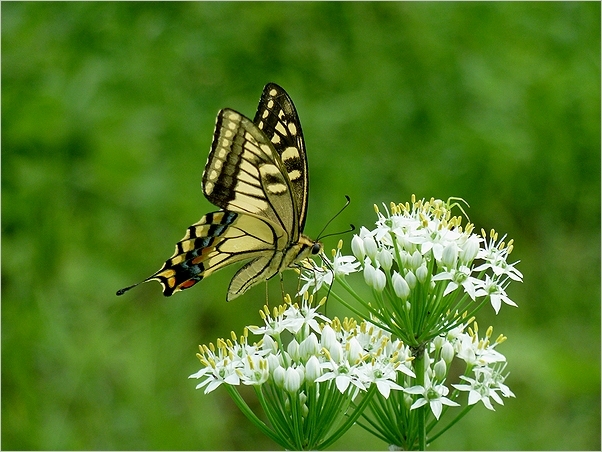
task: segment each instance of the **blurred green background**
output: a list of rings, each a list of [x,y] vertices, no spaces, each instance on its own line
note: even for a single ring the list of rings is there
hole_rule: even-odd
[[[143,279],[161,266],[189,225],[214,208],[202,196],[200,182],[218,109],[231,107],[253,118],[264,83],[280,83],[294,99],[303,125],[308,151],[311,184],[307,233],[314,236],[350,196],[353,202],[329,229],[374,224],[373,204],[419,197],[461,196],[470,203],[469,216],[478,228],[494,228],[515,238],[514,260],[520,259],[525,282],[509,289],[519,308],[504,307],[497,317],[484,308],[479,322],[510,338],[500,349],[509,358],[509,385],[518,396],[493,413],[480,406],[431,446],[435,449],[552,450],[600,449],[600,3],[2,3],[2,449],[275,449],[243,416],[221,389],[205,397],[186,376],[197,370],[196,346],[259,322],[257,312],[266,298],[262,285],[230,303],[225,302],[226,287],[235,269],[224,270],[190,290],[165,300],[157,283],[146,284],[118,298],[115,290]],[[334,446],[338,449],[387,449],[355,427]],[[276,300],[281,287],[271,282],[271,300]],[[338,237],[326,240],[326,249],[335,247]],[[284,277],[294,288],[294,273]]]

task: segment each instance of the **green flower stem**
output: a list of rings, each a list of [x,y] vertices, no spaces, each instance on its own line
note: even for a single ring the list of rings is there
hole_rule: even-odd
[[[275,442],[286,448],[290,448],[290,444],[282,444],[281,438],[272,431],[262,420],[257,417],[244,400],[236,388],[231,385],[223,385],[226,389],[239,408],[251,422],[257,426],[263,433]]]
[[[356,406],[351,415],[350,414],[344,424],[340,426],[338,430],[327,440],[320,445],[320,449],[325,449],[336,441],[356,422],[358,418],[363,412],[374,395],[377,389],[376,385],[374,384],[370,386],[367,392],[363,397],[359,405]]]
[[[467,405],[450,423],[436,434],[429,438],[429,443],[433,441],[454,425],[472,409],[475,405]]]
[[[381,321],[378,324],[379,327],[392,334],[397,334],[388,327],[389,319],[361,298],[345,280],[343,277],[338,277],[337,275],[336,279],[347,292],[365,308],[377,319]],[[366,314],[355,307],[351,305],[333,291],[331,289],[330,294],[335,297],[340,303],[351,311],[360,318],[369,318]]]
[[[418,420],[418,428],[419,450],[424,451],[426,448],[426,427],[425,422],[426,412],[428,408],[428,404],[416,409],[416,413]],[[425,358],[424,351],[420,350],[418,354],[415,358],[415,364],[416,384],[424,387],[425,381]]]

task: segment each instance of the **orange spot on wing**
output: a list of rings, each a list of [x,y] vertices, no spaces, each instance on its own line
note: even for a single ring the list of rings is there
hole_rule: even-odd
[[[197,283],[199,281],[193,280],[188,280],[180,284],[179,288],[183,290],[191,287]]]

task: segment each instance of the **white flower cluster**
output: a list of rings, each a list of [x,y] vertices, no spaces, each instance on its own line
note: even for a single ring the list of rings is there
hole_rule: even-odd
[[[365,321],[359,324],[354,320],[345,318],[342,322],[335,317],[332,321],[317,312],[317,307],[311,307],[311,299],[304,298],[301,306],[294,304],[287,297],[288,303],[270,312],[267,306],[260,312],[264,321],[264,327],[247,327],[251,332],[263,337],[258,344],[248,345],[248,331],[238,340],[233,332],[231,340],[218,340],[217,345],[201,346],[197,355],[203,366],[200,370],[189,377],[204,380],[197,385],[197,389],[205,387],[205,393],[212,391],[222,384],[271,385],[292,395],[299,394],[304,401],[309,386],[332,381],[334,385],[326,386],[323,391],[335,386],[340,393],[346,393],[353,398],[361,391],[367,390],[371,384],[375,384],[382,395],[388,397],[391,389],[403,389],[396,382],[398,372],[412,377],[410,350],[400,340],[391,340],[390,334]],[[291,337],[288,341],[283,340],[285,336]]]
[[[473,233],[474,226],[469,223],[463,229],[460,217],[452,217],[450,205],[440,200],[418,201],[413,196],[411,204],[392,204],[384,216],[375,206],[378,216],[375,229],[361,228],[351,241],[353,256],[341,256],[339,248],[332,262],[328,261],[323,269],[314,269],[303,276],[306,283],[301,292],[310,290],[317,291],[322,285],[331,283],[333,270],[335,276],[346,275],[362,269],[366,283],[378,293],[383,292],[388,284],[408,310],[417,299],[412,295],[416,292],[429,295],[441,293],[442,297],[467,294],[473,301],[480,297],[488,297],[496,313],[499,312],[502,302],[512,306],[517,306],[506,294],[506,288],[511,280],[522,281],[522,274],[515,268],[516,262],[509,264],[507,259],[513,248],[513,241],[504,242],[505,236],[498,240],[498,234],[492,230],[487,241],[487,234],[482,230],[482,236]]]
[[[413,386],[404,390],[408,394],[416,394],[421,396],[411,404],[410,409],[415,409],[428,403],[435,418],[439,419],[442,412],[443,405],[454,406],[460,405],[447,397],[449,390],[445,383],[451,363],[455,356],[466,363],[466,374],[459,377],[469,384],[451,384],[457,391],[468,391],[468,405],[473,405],[480,401],[490,410],[494,410],[490,398],[499,404],[504,405],[500,395],[507,397],[514,397],[514,393],[503,383],[508,374],[503,375],[506,358],[502,354],[495,350],[496,346],[506,340],[506,336],[500,335],[492,344],[490,340],[494,328],[489,327],[484,338],[479,340],[478,333],[478,326],[475,321],[474,330],[468,327],[468,332],[464,332],[464,327],[455,328],[444,336],[440,336],[430,343],[429,349],[425,355],[425,384]],[[474,375],[474,379],[465,375]]]

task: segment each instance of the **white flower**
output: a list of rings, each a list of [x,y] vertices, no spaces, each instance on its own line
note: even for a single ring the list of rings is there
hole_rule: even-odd
[[[385,364],[385,363],[377,361],[373,361],[364,365],[361,370],[362,372],[364,381],[376,384],[379,391],[385,398],[388,398],[390,393],[391,389],[398,390],[403,390],[403,388],[395,382],[397,373],[394,365],[390,363]]]
[[[339,248],[331,264],[334,270],[335,276],[347,275],[358,271],[361,264],[356,260],[354,256],[346,256],[342,255]]]
[[[260,385],[266,382],[269,377],[269,369],[268,360],[258,355],[248,355],[245,365],[239,372],[243,383],[246,385]]]
[[[224,361],[214,366],[204,368],[198,372],[189,376],[189,378],[201,378],[205,377],[205,380],[200,383],[196,386],[196,390],[206,386],[204,393],[206,394],[214,390],[222,384],[239,385],[240,383],[240,379],[239,375],[236,371],[239,364],[238,362],[233,362],[227,359],[224,360]]]
[[[331,380],[335,380],[336,388],[343,394],[348,388],[350,384],[352,384],[361,390],[365,390],[366,388],[362,382],[357,372],[357,368],[349,363],[346,359],[338,363],[331,359],[330,361],[322,364],[323,368],[330,371],[324,373],[314,381],[319,382]]]
[[[496,391],[499,390],[506,397],[514,397],[514,395],[507,386],[500,382],[504,380],[501,371],[503,367],[499,369],[493,369],[486,367],[478,367],[474,369],[475,378],[460,376],[460,378],[469,384],[457,384],[451,385],[459,390],[468,392],[468,404],[473,405],[481,401],[488,410],[495,410],[490,400],[490,398],[499,404],[504,405],[503,401]]]
[[[522,281],[523,274],[514,267],[519,261],[509,264],[507,263],[507,259],[512,249],[512,239],[506,246],[504,243],[505,235],[501,238],[499,242],[496,242],[497,237],[497,233],[492,232],[489,242],[485,242],[484,249],[480,250],[477,255],[477,259],[481,259],[485,261],[485,263],[475,268],[476,271],[486,270],[487,268],[491,268],[494,274],[498,277],[506,275],[511,279],[515,281]]]
[[[457,356],[471,366],[484,366],[492,363],[503,362],[506,360],[505,356],[494,349],[497,344],[497,342],[490,344],[488,338],[481,340],[475,334],[461,333],[455,341],[455,345]]]
[[[422,396],[415,401],[410,408],[412,410],[420,407],[428,403],[434,416],[438,420],[441,414],[443,405],[454,406],[459,406],[459,404],[445,397],[448,394],[449,390],[444,384],[431,384],[431,380],[426,372],[425,377],[425,385],[423,386],[417,385],[403,390],[407,393],[412,394],[417,394]]]
[[[477,293],[477,288],[481,287],[482,283],[479,279],[470,276],[471,272],[469,268],[465,266],[462,266],[458,269],[451,269],[448,271],[440,272],[432,277],[432,281],[437,281],[450,280],[443,294],[445,296],[457,289],[460,285],[463,287],[465,292],[470,296],[472,300],[475,300]]]
[[[506,295],[505,288],[501,285],[504,284],[492,279],[489,275],[485,275],[485,281],[481,283],[481,288],[476,291],[476,296],[490,296],[491,304],[497,314],[499,312],[502,302],[511,306],[518,306]],[[507,286],[508,282],[504,285]]]
[[[306,325],[310,327],[313,331],[320,332],[319,322],[315,319],[319,319],[325,322],[330,322],[329,318],[319,313],[318,310],[321,304],[312,307],[307,299],[304,298],[300,308],[297,303],[289,306],[284,313],[286,325],[286,329],[292,333],[295,334],[300,331],[303,326]]]

